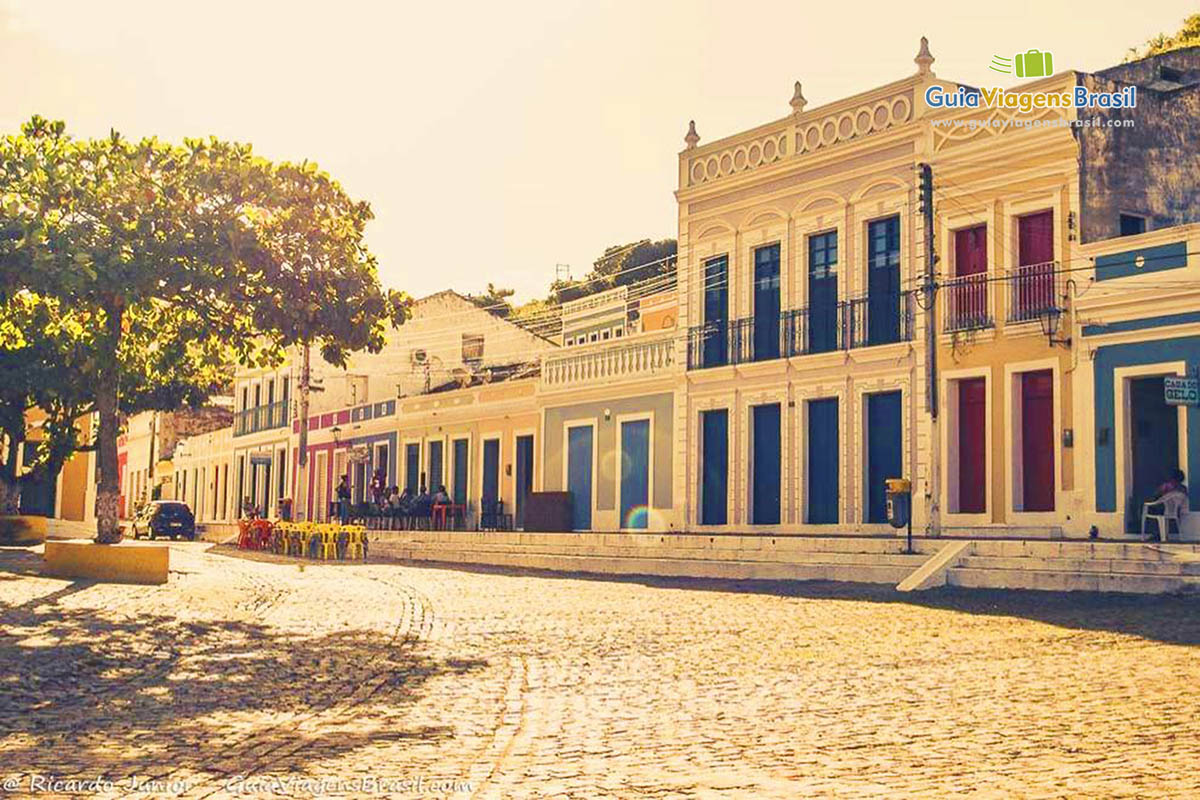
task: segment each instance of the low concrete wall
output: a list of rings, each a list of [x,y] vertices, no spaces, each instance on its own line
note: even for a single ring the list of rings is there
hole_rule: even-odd
[[[53,577],[85,579],[101,581],[144,584],[164,584],[168,581],[169,561],[169,549],[165,546],[131,544],[104,545],[83,541],[47,541],[45,545],[45,558],[43,574]]]
[[[888,537],[724,535],[682,534],[371,531],[371,555],[408,562],[491,566],[611,575],[638,575],[753,580],[818,580],[902,584],[907,588],[926,589],[944,585],[982,588],[1167,593],[1200,591],[1200,546],[1183,544],[1155,546],[1134,542],[983,540],[914,539],[914,554],[904,553],[905,540]]]

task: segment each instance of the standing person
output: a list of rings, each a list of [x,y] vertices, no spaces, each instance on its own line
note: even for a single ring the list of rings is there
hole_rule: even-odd
[[[370,489],[373,503],[377,509],[382,510],[385,498],[386,487],[385,485],[386,477],[383,469],[381,468],[375,471],[370,484]]]
[[[351,492],[344,474],[340,479],[338,486],[336,488],[336,495],[338,503],[340,522],[344,525],[348,523],[349,519],[350,504]]]

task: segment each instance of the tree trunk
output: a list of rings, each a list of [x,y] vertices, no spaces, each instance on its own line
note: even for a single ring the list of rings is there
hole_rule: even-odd
[[[117,408],[117,394],[115,386],[102,385],[97,391],[97,407],[99,422],[97,438],[99,471],[95,509],[97,529],[96,542],[104,544],[118,543],[122,538],[119,526],[120,498],[117,446],[119,419]]]
[[[20,484],[18,477],[18,456],[24,431],[25,418],[22,410],[18,429],[17,423],[12,420],[0,437],[4,444],[3,463],[0,463],[0,516],[14,516],[19,514]]]
[[[6,478],[0,478],[0,516],[14,516],[19,514],[20,487],[17,482],[11,481]]]
[[[117,444],[119,434],[118,383],[119,370],[117,352],[121,331],[123,308],[119,307],[106,309],[107,344],[110,348],[107,363],[99,370],[96,393],[96,408],[98,416],[97,447],[99,474],[95,507],[97,531],[96,542],[102,544],[114,544],[120,542],[122,537],[119,525],[120,503],[120,485]]]

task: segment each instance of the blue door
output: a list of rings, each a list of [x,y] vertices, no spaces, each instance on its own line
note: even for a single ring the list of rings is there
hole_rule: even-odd
[[[483,441],[483,453],[482,502],[486,507],[499,500],[499,478],[500,442],[497,438]]]
[[[835,524],[839,522],[839,419],[837,398],[808,401],[807,508],[807,522],[811,524]]]
[[[725,255],[705,262],[704,309],[703,367],[713,367],[723,365],[727,362],[728,310],[728,261]]]
[[[647,528],[650,490],[649,479],[650,420],[636,420],[621,423],[620,525],[624,529],[642,529]]]
[[[895,391],[868,395],[867,410],[867,485],[866,490],[867,504],[865,521],[871,523],[886,523],[886,479],[902,477],[902,433],[901,392]]]
[[[406,465],[405,482],[405,486],[411,493],[416,494],[420,485],[419,482],[420,445],[413,443],[405,445],[405,461]]]
[[[469,444],[467,439],[458,439],[453,442],[453,478],[452,496],[455,504],[465,505],[468,497],[469,463]]]
[[[440,441],[431,441],[429,445],[429,481],[428,488],[431,494],[438,491],[440,487],[444,485],[443,466],[443,443]]]
[[[591,530],[593,466],[593,429],[589,426],[568,428],[568,445],[567,488],[572,497],[573,513],[573,530]]]
[[[524,513],[528,498],[533,490],[534,456],[533,435],[525,435],[516,437],[516,455],[515,527],[524,528]]]
[[[781,492],[781,453],[780,404],[772,404],[752,407],[753,463],[751,476],[752,496],[752,524],[765,525],[778,524],[780,520]]]
[[[758,361],[780,358],[780,246],[775,244],[755,249],[754,306],[754,349],[753,360]]]
[[[701,412],[701,436],[700,523],[708,525],[722,525],[727,523],[728,471],[728,410],[721,409]]]
[[[868,226],[868,289],[867,312],[867,344],[874,345],[900,341],[900,274],[899,267],[900,245],[900,221],[898,216],[872,222]]]
[[[837,310],[838,298],[837,273],[838,250],[837,231],[827,232],[809,237],[808,307],[808,352],[816,353],[834,351],[839,346]]]

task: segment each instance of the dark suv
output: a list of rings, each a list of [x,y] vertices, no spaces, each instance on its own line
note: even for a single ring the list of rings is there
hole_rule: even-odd
[[[183,537],[193,541],[195,537],[195,522],[193,513],[185,502],[156,500],[147,504],[137,513],[132,522],[132,531],[134,539],[146,536],[151,539],[161,536],[168,536],[173,539]]]

